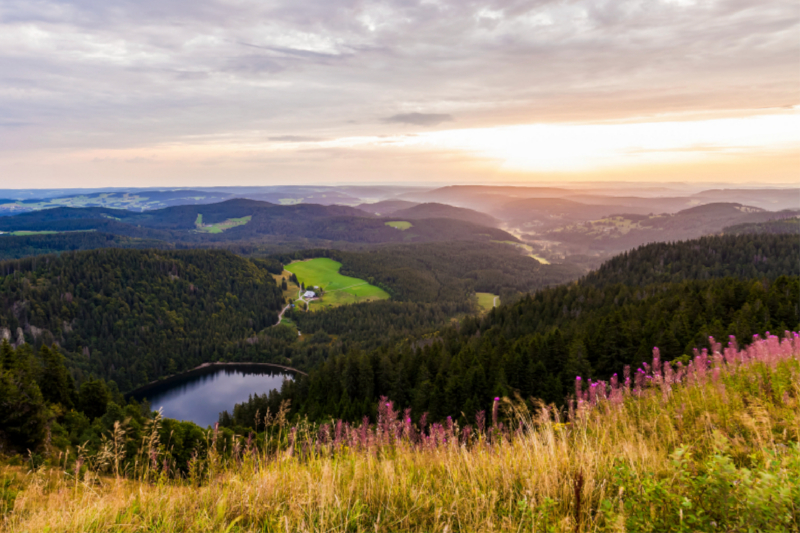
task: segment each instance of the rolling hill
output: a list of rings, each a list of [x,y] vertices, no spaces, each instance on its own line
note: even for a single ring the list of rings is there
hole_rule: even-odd
[[[567,225],[543,233],[544,238],[570,245],[582,246],[590,250],[599,250],[610,252],[627,250],[651,242],[662,242],[691,239],[705,235],[720,234],[725,227],[738,224],[759,223],[797,216],[800,210],[773,212],[764,210],[760,208],[733,203],[713,203],[687,209],[674,214],[646,215],[617,215],[587,222]]]
[[[503,231],[469,222],[446,219],[422,219],[409,231],[399,232],[385,225],[385,221],[353,207],[310,204],[278,205],[246,199],[235,199],[219,203],[202,205],[183,205],[138,213],[124,210],[104,208],[72,208],[60,207],[0,218],[0,231],[97,231],[122,236],[191,244],[237,242],[269,242],[279,240],[313,239],[326,241],[371,244],[389,242],[425,242],[449,240],[517,240],[513,236]],[[202,231],[206,225],[223,224],[234,219],[245,219],[239,225],[227,224],[225,231],[210,233]]]
[[[366,204],[361,204],[355,207],[369,213],[378,216],[382,216],[389,215],[401,209],[405,209],[419,205],[418,203],[404,200],[385,200],[383,201]]]
[[[424,203],[407,208],[394,211],[391,216],[398,219],[410,219],[415,220],[420,219],[441,218],[445,218],[464,221],[486,226],[493,227],[498,224],[498,220],[493,217],[471,209],[455,207],[450,205],[437,203]]]
[[[637,214],[645,214],[651,211],[646,208],[631,208],[620,204],[600,205],[592,205],[564,198],[527,198],[512,201],[505,204],[498,210],[502,213],[502,219],[514,224],[520,225],[532,222],[536,225],[527,224],[526,228],[541,227],[551,227],[569,222],[586,221],[605,217],[614,214],[630,213]]]

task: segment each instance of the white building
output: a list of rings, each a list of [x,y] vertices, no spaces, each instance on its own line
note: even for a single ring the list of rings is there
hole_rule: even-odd
[[[303,298],[314,298],[316,295],[314,291],[307,291],[303,294]]]

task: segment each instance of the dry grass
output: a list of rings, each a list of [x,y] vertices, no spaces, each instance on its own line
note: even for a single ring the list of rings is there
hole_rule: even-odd
[[[421,445],[400,437],[362,450],[347,442],[320,444],[317,428],[302,426],[294,443],[276,426],[282,446],[253,448],[225,461],[214,451],[204,461],[205,469],[178,480],[143,468],[131,479],[114,476],[114,459],[106,460],[105,476],[88,469],[78,480],[64,469],[44,468],[23,475],[25,486],[0,530],[19,532],[49,532],[308,531],[330,532],[393,531],[571,531],[625,531],[638,507],[645,505],[655,524],[662,519],[684,525],[684,510],[657,506],[666,496],[647,496],[648,480],[659,480],[676,490],[693,482],[682,477],[681,463],[696,476],[703,475],[705,460],[731,457],[735,472],[770,472],[775,485],[756,479],[750,488],[778,496],[775,487],[788,487],[788,519],[776,518],[774,532],[797,521],[800,511],[800,474],[791,470],[800,461],[800,361],[790,359],[771,363],[756,363],[736,372],[724,372],[718,379],[674,388],[666,397],[656,390],[638,397],[631,395],[619,403],[605,402],[574,416],[574,422],[565,425],[551,407],[530,414],[516,402],[503,401],[508,416],[521,424],[518,433],[503,437],[493,429],[466,441],[454,438],[445,443]],[[625,485],[619,480],[622,471],[628,472]],[[707,530],[687,525],[686,531]]]

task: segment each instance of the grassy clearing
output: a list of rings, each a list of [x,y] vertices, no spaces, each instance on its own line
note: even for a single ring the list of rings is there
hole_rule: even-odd
[[[215,234],[219,234],[231,228],[247,224],[251,220],[252,216],[228,219],[223,222],[214,224],[206,225],[202,225],[202,215],[199,213],[195,224],[198,232]]]
[[[4,233],[0,232],[0,235],[19,236],[45,235],[65,233],[90,232],[95,232],[94,228],[89,230],[62,231],[13,231]]]
[[[322,298],[311,303],[310,310],[321,309],[351,303],[355,303],[385,299],[389,299],[389,294],[379,288],[369,284],[361,279],[345,276],[340,274],[341,263],[328,258],[319,258],[306,261],[293,262],[288,266],[288,270],[296,275],[299,281],[307,287],[315,286],[322,287],[324,292]]]
[[[421,432],[389,403],[381,404],[381,424],[365,429],[337,424],[318,427],[303,423],[290,428],[281,414],[266,420],[267,431],[224,451],[214,433],[209,433],[209,451],[194,458],[187,476],[171,479],[161,465],[168,452],[158,441],[143,442],[129,479],[114,476],[114,453],[104,460],[89,457],[76,478],[74,466],[4,470],[0,475],[15,487],[15,500],[0,529],[17,532],[182,531],[270,532],[275,531],[384,532],[404,531],[515,532],[635,532],[798,531],[800,520],[800,340],[782,354],[762,344],[753,361],[726,363],[727,353],[694,360],[698,365],[678,382],[650,372],[643,385],[617,387],[608,399],[598,400],[595,393],[581,403],[567,424],[558,410],[543,406],[533,414],[516,402],[496,401],[485,425],[470,432],[453,425],[435,425]]]
[[[404,231],[414,226],[410,222],[406,221],[391,221],[385,223],[385,225]]]
[[[8,233],[9,235],[16,236],[22,236],[41,235],[45,235],[61,233],[57,231],[13,231]]]
[[[284,270],[280,275],[272,274],[273,280],[274,278],[278,286],[282,286],[282,282],[285,280],[287,285],[287,289],[283,291],[283,297],[292,300],[296,300],[298,297],[298,293],[300,289],[299,285],[295,284],[291,279],[292,273]]]
[[[476,294],[478,301],[478,305],[482,312],[487,312],[496,307],[500,304],[499,296],[491,293],[478,292]]]

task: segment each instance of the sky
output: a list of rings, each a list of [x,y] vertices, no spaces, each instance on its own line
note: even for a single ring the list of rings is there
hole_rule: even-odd
[[[751,185],[800,183],[800,4],[795,0],[177,0],[0,0],[0,188],[393,183],[397,184],[500,183],[555,183],[592,180],[712,182]]]

